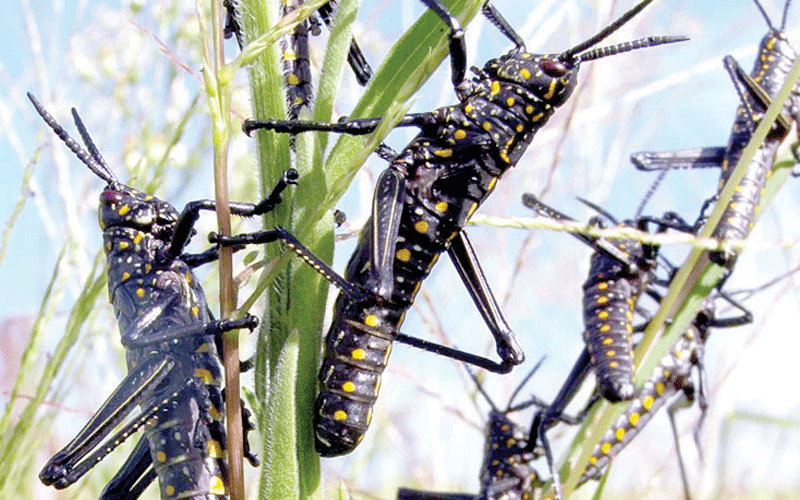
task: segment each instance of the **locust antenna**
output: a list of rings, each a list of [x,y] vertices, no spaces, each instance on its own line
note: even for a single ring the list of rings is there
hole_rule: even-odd
[[[79,159],[94,173],[99,177],[104,180],[111,186],[119,184],[118,180],[111,170],[103,163],[98,162],[93,155],[82,148],[66,131],[44,107],[38,99],[28,91],[27,96],[34,106],[38,113],[56,134]]]

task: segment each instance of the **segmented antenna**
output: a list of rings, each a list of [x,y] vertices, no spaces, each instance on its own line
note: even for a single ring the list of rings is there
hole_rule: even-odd
[[[105,165],[100,163],[77,143],[43,106],[35,96],[28,92],[27,96],[34,106],[38,113],[56,134],[79,159],[94,173],[99,177],[107,182],[110,187],[119,184],[115,175]]]
[[[774,31],[775,29],[768,15],[765,10],[761,4],[758,0],[753,0],[756,6],[762,15],[766,22],[769,28]],[[783,21],[785,22],[786,9],[789,3],[787,0],[784,12],[784,17]],[[783,28],[783,22],[782,24],[782,30]]]
[[[643,48],[646,48],[689,40],[689,37],[683,36],[650,36],[640,39],[595,49],[577,56],[578,61],[583,62],[619,54]]]
[[[615,217],[609,212],[603,208],[596,204],[590,201],[578,196],[577,199],[581,202],[594,210],[603,216],[615,225],[619,224]]]
[[[514,391],[509,399],[507,411],[510,412],[526,408],[533,405],[538,405],[544,407],[548,405],[534,397],[517,407],[513,407],[512,404],[514,400],[521,391],[522,389],[538,370],[545,360],[545,356],[543,356],[523,379]]]
[[[791,0],[787,0],[785,3],[783,12],[781,24],[780,31],[784,31],[785,29],[788,12],[789,7],[791,2]]]
[[[488,394],[484,389],[482,385],[478,380],[475,374],[465,364],[465,369],[472,380],[475,384],[478,391],[484,398],[490,406],[492,411],[496,413],[501,413],[491,398]]]
[[[659,45],[684,41],[690,38],[682,36],[653,36],[633,41],[596,49],[580,56],[580,53],[594,46],[618,30],[650,4],[654,0],[644,0],[638,4],[591,38],[565,51],[558,56],[558,60],[575,62],[575,58],[579,62],[593,60],[642,48],[653,47]]]
[[[571,59],[577,54],[597,44],[618,30],[651,3],[654,0],[644,0],[628,11],[611,24],[589,39],[565,51],[558,56],[559,60],[566,61]]]
[[[668,170],[662,170],[659,174],[646,193],[636,211],[634,216],[634,220],[638,220],[643,212],[645,206],[649,201],[652,196],[667,174]]]
[[[490,406],[493,412],[498,413],[508,413],[526,408],[535,405],[546,407],[547,404],[535,397],[517,407],[512,407],[512,403],[522,389],[538,370],[544,361],[546,356],[543,356],[516,387],[509,400],[505,411],[501,411],[496,405],[478,380],[472,370],[465,366],[466,371],[475,383],[478,391],[484,398]]]
[[[81,137],[89,152],[96,161],[99,164],[104,167],[111,176],[115,175],[111,171],[92,139],[82,120],[78,114],[75,108],[71,108],[73,119]]]

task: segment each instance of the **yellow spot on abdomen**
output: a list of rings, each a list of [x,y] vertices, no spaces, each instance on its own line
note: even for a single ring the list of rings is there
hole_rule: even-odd
[[[353,359],[360,360],[364,360],[366,357],[366,353],[363,349],[359,348],[352,350],[351,356]]]
[[[175,487],[171,485],[167,485],[164,490],[167,496],[173,496],[175,493]]]
[[[347,381],[342,385],[342,389],[344,392],[351,393],[355,391],[355,384],[351,381]]]
[[[607,303],[609,299],[608,298],[607,296],[601,296],[596,299],[596,303],[599,304],[603,304]]]
[[[223,450],[221,444],[217,441],[212,439],[208,442],[207,446],[207,450],[209,457],[214,458],[225,458]]]
[[[434,155],[438,157],[444,158],[448,158],[452,157],[453,153],[453,149],[440,149],[434,151]]]
[[[648,395],[644,398],[643,402],[643,406],[645,410],[649,410],[652,405],[653,401],[654,403],[654,399],[653,397]]]
[[[467,137],[465,136],[467,135],[465,131],[461,129],[455,131],[453,137],[457,140],[462,140]]]
[[[121,217],[122,216],[126,215],[130,210],[130,207],[127,205],[122,205],[118,211],[118,213]]]
[[[438,211],[443,213],[447,211],[448,209],[448,203],[444,201],[440,201],[435,204],[434,208]]]
[[[530,71],[528,69],[524,68],[520,70],[519,74],[526,80],[530,79],[531,75]]]
[[[139,288],[136,290],[136,294],[139,298],[143,298],[145,294],[145,290],[143,288]]]
[[[367,326],[374,327],[372,328],[377,327],[379,323],[379,319],[374,315],[367,315],[364,320],[364,322]]]
[[[208,385],[214,380],[213,376],[209,370],[202,368],[196,368],[195,371],[195,376],[201,380],[204,384]]]
[[[635,428],[638,423],[638,419],[639,421],[640,415],[637,413],[632,413],[629,417],[629,423]]]
[[[399,260],[403,262],[407,262],[411,259],[411,254],[409,250],[407,249],[401,249],[396,252],[396,258]]]
[[[290,74],[287,78],[287,83],[294,86],[299,84],[299,78],[294,74]]]
[[[120,241],[118,246],[119,248],[119,249],[123,250],[127,249],[130,245],[128,241],[126,241],[122,240],[124,241]]]
[[[426,221],[422,220],[415,223],[414,228],[418,233],[425,234],[428,230],[428,224]]]
[[[622,441],[622,440],[624,437],[626,432],[624,428],[620,428],[616,430],[615,436],[618,441]]]
[[[610,443],[607,442],[602,445],[601,450],[604,455],[607,455],[610,451],[612,446],[611,443]]]
[[[209,485],[209,493],[218,495],[222,496],[227,494],[223,480],[219,476],[215,476],[210,479]]]
[[[347,419],[347,414],[345,411],[341,410],[337,410],[334,414],[333,416],[335,421],[343,421]]]
[[[493,96],[497,94],[500,90],[500,86],[499,82],[495,81],[493,81],[491,85],[491,95]]]
[[[126,271],[127,272],[123,272],[122,279],[122,281],[125,281],[129,279],[130,278],[130,274]]]
[[[164,451],[158,451],[156,455],[157,461],[162,463],[166,461],[166,455]]]

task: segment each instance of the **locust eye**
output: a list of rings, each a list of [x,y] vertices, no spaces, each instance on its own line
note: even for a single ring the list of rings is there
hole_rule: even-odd
[[[114,190],[107,189],[101,193],[100,200],[106,204],[117,203],[121,201],[123,197],[122,193]]]
[[[568,69],[563,62],[556,60],[548,60],[541,61],[540,66],[544,73],[551,77],[556,78],[564,76],[568,71]]]

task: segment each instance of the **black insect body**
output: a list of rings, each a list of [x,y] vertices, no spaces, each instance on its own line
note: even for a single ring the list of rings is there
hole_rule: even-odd
[[[316,13],[320,19],[314,15],[299,23],[290,34],[283,38],[283,51],[282,58],[286,83],[288,111],[288,119],[293,120],[299,119],[302,108],[310,108],[313,102],[313,95],[309,38],[309,33],[319,36],[321,22],[331,27],[337,6],[336,0],[330,2],[320,7]],[[372,77],[372,71],[356,41],[352,39],[348,54],[348,61],[358,83],[363,86],[367,84]],[[281,3],[282,15],[285,16],[302,6],[303,0],[287,0]]]
[[[705,306],[678,339],[675,344],[654,369],[651,376],[644,384],[624,412],[605,433],[594,449],[586,469],[580,480],[579,484],[598,477],[605,466],[639,434],[655,413],[677,394],[682,393],[685,400],[691,403],[698,399],[701,415],[701,423],[707,409],[707,392],[703,361],[704,346],[711,328],[723,328],[740,326],[752,322],[752,314],[727,296],[720,296],[742,312],[740,316],[721,319],[715,317],[713,299],[707,301]],[[675,411],[685,406],[683,401],[679,400],[668,407],[669,418],[677,441],[677,429],[674,418]],[[683,463],[679,460],[684,481],[684,487],[688,497],[688,484]],[[698,375],[699,387],[695,386],[691,376],[696,367]],[[699,440],[696,432],[695,439],[699,445]]]
[[[528,443],[528,431],[508,418],[509,410],[501,411],[494,410],[490,414],[484,458],[480,478],[481,491],[480,500],[525,500],[532,499],[535,491],[542,489],[544,482],[530,463],[541,456],[541,450],[532,450]],[[535,404],[544,407],[538,400]]]
[[[486,433],[486,443],[484,453],[484,460],[480,474],[481,493],[477,495],[457,493],[445,493],[415,490],[404,488],[398,490],[398,500],[533,500],[534,491],[541,490],[544,483],[530,463],[539,456],[528,449],[527,430],[514,422],[508,416],[508,412],[494,409],[490,413]]]
[[[650,272],[655,265],[655,255],[657,248],[632,240],[617,240],[612,243],[623,253],[631,256],[632,261],[645,264],[632,268],[598,250],[592,255],[588,279],[583,285],[584,337],[598,381],[598,388],[602,396],[613,403],[633,397],[635,390],[633,378],[633,357],[631,339],[633,328],[633,313],[638,299],[644,291],[651,276]]]
[[[529,447],[527,430],[510,419],[509,414],[535,405],[543,409],[547,405],[535,396],[520,404],[513,405],[514,399],[542,364],[541,360],[526,376],[515,390],[504,410],[498,408],[475,378],[478,390],[488,402],[491,408],[487,425],[484,459],[480,474],[481,491],[479,495],[472,495],[452,493],[438,493],[401,488],[398,492],[398,500],[468,499],[483,500],[532,500],[535,491],[541,490],[543,483],[536,470],[529,464],[541,456],[540,450],[533,450]]]
[[[310,107],[313,102],[313,95],[309,39],[309,34],[320,35],[320,24],[332,25],[337,5],[336,0],[331,0],[310,17],[298,23],[290,33],[281,39],[282,60],[285,77],[288,119],[294,120],[298,118],[302,109]],[[359,84],[365,86],[372,77],[372,71],[356,41],[352,39],[348,54],[348,61]],[[243,48],[244,40],[238,15],[238,0],[223,0],[226,11],[225,30],[225,38],[236,37],[239,47]],[[287,16],[303,5],[303,0],[286,0],[281,3],[281,16]]]
[[[635,393],[633,356],[631,338],[633,331],[633,313],[638,300],[650,282],[656,262],[659,247],[628,239],[596,239],[575,233],[576,237],[594,248],[587,279],[583,286],[583,314],[585,329],[583,334],[592,368],[596,375],[599,393],[612,403],[631,399]],[[542,216],[562,221],[573,220],[542,203],[532,195],[525,193],[522,202]],[[683,229],[684,224],[679,224],[674,220],[646,218],[639,218],[637,222],[618,223],[606,213],[602,212],[620,227],[629,227],[645,230],[649,222],[656,221]],[[602,226],[602,221],[595,218],[590,224]]]
[[[42,118],[90,170],[108,183],[100,198],[99,215],[107,258],[109,293],[126,351],[128,374],[109,398],[74,439],[48,461],[39,476],[42,482],[60,489],[72,484],[134,432],[143,428],[144,435],[123,467],[102,493],[104,499],[135,499],[158,476],[162,499],[199,499],[224,498],[227,486],[226,447],[220,353],[222,332],[257,326],[256,317],[215,320],[210,312],[203,292],[191,269],[218,258],[217,247],[199,254],[181,253],[193,234],[200,210],[215,210],[214,202],[206,199],[192,202],[180,213],[170,204],[120,183],[99,153],[74,109],[73,117],[89,152],[78,145],[32,95],[28,95]],[[231,213],[248,216],[267,212],[280,200],[280,193],[289,182],[295,182],[296,173],[288,172],[267,200],[258,205],[231,203]],[[117,433],[101,443],[138,405],[142,411]],[[249,413],[244,411],[245,431],[252,428],[247,418]],[[254,462],[245,438],[245,455]]]
[[[679,391],[683,391],[690,401],[694,400],[696,391],[691,376],[693,367],[701,368],[704,344],[707,335],[708,319],[702,314],[687,328],[669,352],[654,370],[651,378],[646,381],[624,412],[606,432],[601,440],[595,447],[581,482],[596,477],[609,461],[636,436],[658,410]],[[703,390],[700,391],[700,410],[705,412],[706,406]]]
[[[576,394],[591,369],[596,373],[598,394],[611,402],[633,399],[636,393],[632,347],[633,315],[636,304],[642,294],[649,291],[649,285],[653,281],[659,247],[631,239],[612,240],[591,237],[580,233],[570,233],[596,250],[591,259],[588,279],[584,284],[583,303],[586,345],[556,397],[546,410],[536,415],[532,424],[530,447],[541,441],[553,477],[558,478],[546,434],[547,430],[562,416],[564,410]],[[646,231],[651,223],[656,224],[658,233],[669,228],[690,233],[691,227],[676,214],[669,212],[660,218],[637,215],[635,222],[617,223],[612,216],[592,203],[581,200],[620,227],[632,227]],[[525,193],[522,202],[543,217],[561,221],[574,220],[541,202],[535,196]],[[561,498],[560,483],[555,479],[556,497]],[[592,224],[601,224],[600,219],[593,219]]]
[[[308,19],[298,24],[288,35],[282,38],[282,59],[286,85],[286,95],[288,107],[287,114],[288,119],[298,119],[303,107],[310,107],[313,100],[313,94],[309,42],[308,38],[311,24]],[[281,3],[281,11],[284,16],[292,12],[300,6],[302,0],[288,0]]]
[[[775,28],[758,0],[754,0],[770,29],[761,41],[758,56],[752,71],[748,76],[733,57],[727,55],[723,61],[741,101],[736,116],[727,147],[714,147],[657,153],[636,153],[630,158],[637,168],[647,170],[673,168],[689,168],[720,167],[721,171],[718,193],[724,187],[765,111],[786,80],[797,55],[789,43],[784,30],[789,4],[786,0],[780,28]],[[787,136],[791,128],[790,119],[796,123],[800,115],[800,83],[793,89],[782,110],[778,120],[764,142],[758,149],[745,174],[737,187],[713,234],[714,238],[734,240],[746,239],[752,228],[760,199],[767,179],[771,172],[777,149]],[[732,270],[738,251],[727,249],[711,253],[711,261]]]
[[[499,177],[517,162],[535,135],[556,109],[568,99],[576,85],[579,63],[635,49],[683,40],[683,37],[657,37],[586,51],[622,26],[652,1],[645,0],[591,39],[560,54],[538,55],[526,53],[520,38],[488,3],[483,11],[517,47],[502,57],[489,61],[473,80],[460,80],[456,86],[460,103],[428,113],[407,115],[400,125],[420,127],[421,133],[391,161],[389,168],[380,176],[374,197],[372,216],[362,231],[358,246],[349,263],[344,278],[337,277],[335,284],[343,289],[336,302],[333,323],[327,337],[325,355],[319,375],[321,388],[317,401],[316,429],[317,449],[324,457],[348,453],[360,442],[367,426],[393,339],[505,373],[523,360],[524,356],[490,292],[463,229],[467,221],[493,189]],[[500,364],[484,360],[403,335],[397,331],[423,280],[443,251],[447,250],[496,340]],[[371,119],[329,124],[310,122],[245,122],[245,131],[263,128],[289,133],[317,130],[362,134],[373,131],[380,119]],[[288,245],[331,277],[336,274],[293,240]],[[285,231],[279,230],[248,238],[246,242],[286,239]],[[465,67],[454,68],[454,75],[465,75]],[[226,241],[233,245],[246,241],[234,238]]]

